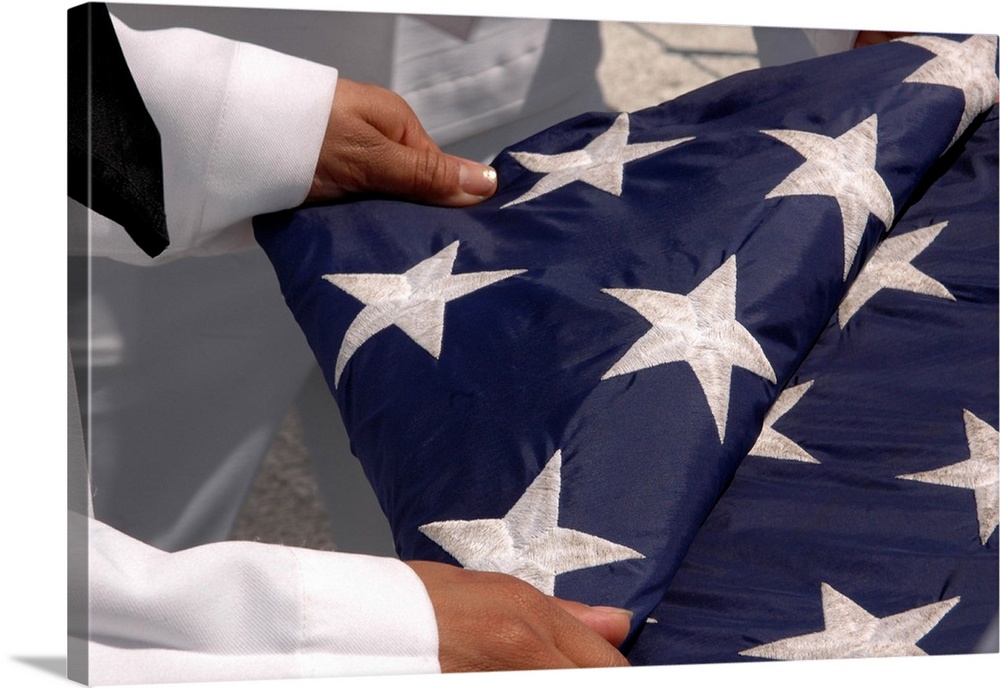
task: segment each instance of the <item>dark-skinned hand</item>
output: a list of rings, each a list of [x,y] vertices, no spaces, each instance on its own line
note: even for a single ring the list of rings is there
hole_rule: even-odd
[[[496,188],[496,174],[491,167],[443,153],[424,130],[414,112],[400,96],[384,88],[340,78],[337,83],[330,115],[314,178],[307,201],[331,200],[362,193],[383,194],[427,204],[446,206],[467,206],[480,202],[492,195]]]
[[[631,612],[610,607],[594,607],[545,595],[529,584],[506,574],[472,571],[444,564],[422,561],[407,561],[409,565],[423,581],[435,610],[439,636],[439,661],[443,672],[450,672],[628,666],[628,661],[616,648],[628,634]]]

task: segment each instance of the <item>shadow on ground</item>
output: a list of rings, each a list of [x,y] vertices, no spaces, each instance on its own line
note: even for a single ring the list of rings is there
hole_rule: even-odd
[[[12,656],[14,660],[62,678],[66,677],[67,660],[66,656]]]

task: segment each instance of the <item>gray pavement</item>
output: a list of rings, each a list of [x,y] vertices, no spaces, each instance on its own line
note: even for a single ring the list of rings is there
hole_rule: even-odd
[[[630,111],[657,104],[726,76],[757,67],[756,48],[750,28],[744,27],[616,22],[601,22],[601,35],[605,50],[598,74],[606,102],[617,110]]]
[[[616,110],[631,111],[662,102],[726,76],[757,67],[756,47],[749,27],[636,23],[626,22],[601,22],[604,55],[597,72],[608,106]],[[233,539],[253,540],[322,549],[334,549],[335,542],[327,511],[321,499],[296,415],[292,412],[288,415],[252,489],[233,535]],[[375,543],[365,551],[387,554],[388,543]],[[371,492],[366,484],[351,485],[351,490]],[[368,523],[347,523],[346,528],[365,528]],[[368,511],[357,519],[371,520],[374,516]],[[384,537],[384,528],[375,528],[378,537]],[[355,471],[353,481],[361,472]]]

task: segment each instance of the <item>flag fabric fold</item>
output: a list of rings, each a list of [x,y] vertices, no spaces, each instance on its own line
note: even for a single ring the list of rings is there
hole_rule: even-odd
[[[997,435],[998,325],[997,107],[934,168],[927,183],[865,266],[842,303],[853,303],[854,314],[845,323],[835,314],[773,408],[781,412],[765,419],[763,432],[701,529],[661,604],[656,607],[630,655],[635,663],[734,661],[753,658],[790,659],[970,653],[997,612]]]
[[[274,264],[283,292],[324,370],[357,454],[387,514],[400,555],[510,573],[563,597],[630,608],[636,613],[628,645],[634,663],[863,655],[837,634],[838,625],[867,625],[884,654],[908,654],[933,628],[960,618],[963,640],[934,646],[941,652],[968,651],[996,612],[997,245],[996,132],[996,98],[996,38],[923,36],[784,67],[743,73],[640,113],[588,113],[512,146],[495,160],[501,187],[489,202],[459,211],[379,199],[309,207],[255,219],[256,236]],[[902,581],[921,581],[921,591],[897,596],[896,565]]]

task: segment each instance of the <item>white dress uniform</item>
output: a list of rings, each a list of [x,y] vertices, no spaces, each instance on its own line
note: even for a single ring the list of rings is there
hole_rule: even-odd
[[[226,186],[221,174],[168,178],[165,200],[172,246],[152,262],[136,249],[113,260],[93,260],[90,273],[91,359],[90,393],[91,455],[97,517],[138,538],[169,551],[227,538],[282,418],[297,399],[305,436],[333,522],[337,548],[391,555],[387,525],[371,495],[344,515],[345,501],[358,501],[360,473],[348,451],[337,411],[302,336],[282,300],[271,266],[253,241],[248,219],[254,213],[296,205],[303,187],[282,190],[283,198],[265,198],[254,175],[277,178],[288,173],[270,153],[238,159],[256,146],[240,146],[239,131],[227,142],[204,130],[182,145],[197,159],[234,172],[230,190],[219,189],[237,214],[196,203],[198,182]],[[134,27],[198,26],[229,37],[271,46],[337,68],[343,76],[382,83],[401,93],[439,144],[458,155],[485,160],[507,145],[570,116],[603,107],[594,72],[601,52],[595,23],[522,19],[413,18],[407,16],[215,8],[111,6],[112,13]],[[179,105],[169,90],[176,88],[195,122],[219,113],[267,116],[287,93],[274,88],[276,102],[220,101],[219,93],[184,85],[176,48],[160,38],[166,57],[134,71],[144,98],[152,88],[169,108]],[[290,175],[299,181],[316,158],[297,154],[318,132],[323,115],[306,136],[295,117],[278,129],[274,146],[305,167]],[[291,81],[250,64],[231,77],[287,85]],[[206,236],[199,222],[234,223],[238,214],[244,220]],[[123,46],[129,63],[139,58],[142,49]],[[120,262],[167,263],[152,270]],[[319,102],[331,95],[304,83]],[[220,62],[213,58],[196,66],[203,71]],[[79,349],[73,355],[78,365],[87,359]],[[178,255],[209,256],[171,262]],[[224,161],[217,150],[236,150]]]
[[[79,503],[71,514],[71,536],[90,542],[86,559],[71,555],[71,609],[70,675],[97,684],[427,672],[438,671],[436,622],[432,605],[418,576],[397,559],[314,551],[257,543],[214,543],[174,553],[163,552],[85,514]],[[298,205],[308,191],[335,89],[337,70],[189,29],[137,33],[115,19],[115,28],[127,61],[161,137],[164,163],[164,200],[172,243],[166,258],[252,246],[248,215]],[[135,311],[108,309],[96,343],[100,359],[90,397],[92,419],[100,421],[105,413],[135,406],[137,420],[156,407],[142,403],[142,395],[165,394],[163,416],[149,419],[144,443],[111,445],[98,421],[89,427],[90,455],[116,463],[92,462],[95,476],[120,466],[126,470],[150,460],[168,460],[154,433],[177,434],[180,441],[166,441],[175,461],[150,469],[149,480],[168,480],[168,484],[150,487],[168,492],[190,477],[185,472],[185,413],[198,414],[227,399],[211,399],[213,386],[228,381],[209,377],[203,389],[185,389],[199,355],[167,331],[134,331],[135,341],[114,332],[115,319],[179,304],[198,316],[242,295],[231,288],[220,295],[157,267],[133,268],[158,277],[168,293],[161,302],[148,300],[144,292],[109,292],[110,303],[129,304]],[[93,254],[149,263],[120,227],[100,215],[83,211],[71,216],[88,219],[90,248]],[[213,324],[196,335],[224,341],[230,353],[256,354],[254,333]],[[168,363],[153,377],[133,368],[146,351]],[[201,499],[223,498],[229,487],[219,484],[200,492]],[[234,467],[223,462],[214,478],[220,484]],[[106,484],[98,476],[91,487],[99,499]],[[135,396],[116,399],[106,395],[124,388]],[[72,473],[78,481],[87,471],[78,467]],[[205,503],[203,509],[218,515],[216,505]],[[81,451],[70,454],[77,464],[84,460]],[[111,437],[142,440],[111,431]],[[166,278],[182,279],[174,290]],[[242,388],[250,398],[267,397]],[[169,406],[191,407],[175,413]]]
[[[85,394],[92,515],[71,514],[71,533],[89,532],[89,564],[84,557],[88,593],[70,595],[84,606],[71,618],[70,673],[96,684],[296,677],[438,671],[437,630],[432,605],[417,575],[395,558],[312,551],[258,543],[223,543],[280,422],[316,365],[281,298],[272,269],[252,239],[250,216],[300,204],[309,188],[337,79],[333,53],[308,61],[189,29],[140,32],[115,19],[115,31],[144,101],[161,134],[164,164],[164,203],[172,245],[155,260],[145,256],[116,224],[71,202],[70,246],[77,269],[89,267],[90,300],[85,288],[70,302],[70,316],[90,326],[71,329],[71,353]],[[501,147],[580,111],[602,107],[593,72],[600,54],[594,24],[536,20],[420,20],[404,17],[203,8],[112,6],[111,11],[137,26],[194,24],[173,13],[190,12],[216,33],[244,34],[303,53],[330,45],[353,52],[340,73],[374,76],[411,100],[429,132],[467,157],[486,158]],[[303,409],[304,421],[328,426],[336,413],[328,394],[312,395],[324,408]],[[320,467],[354,460],[347,456],[320,456]]]

